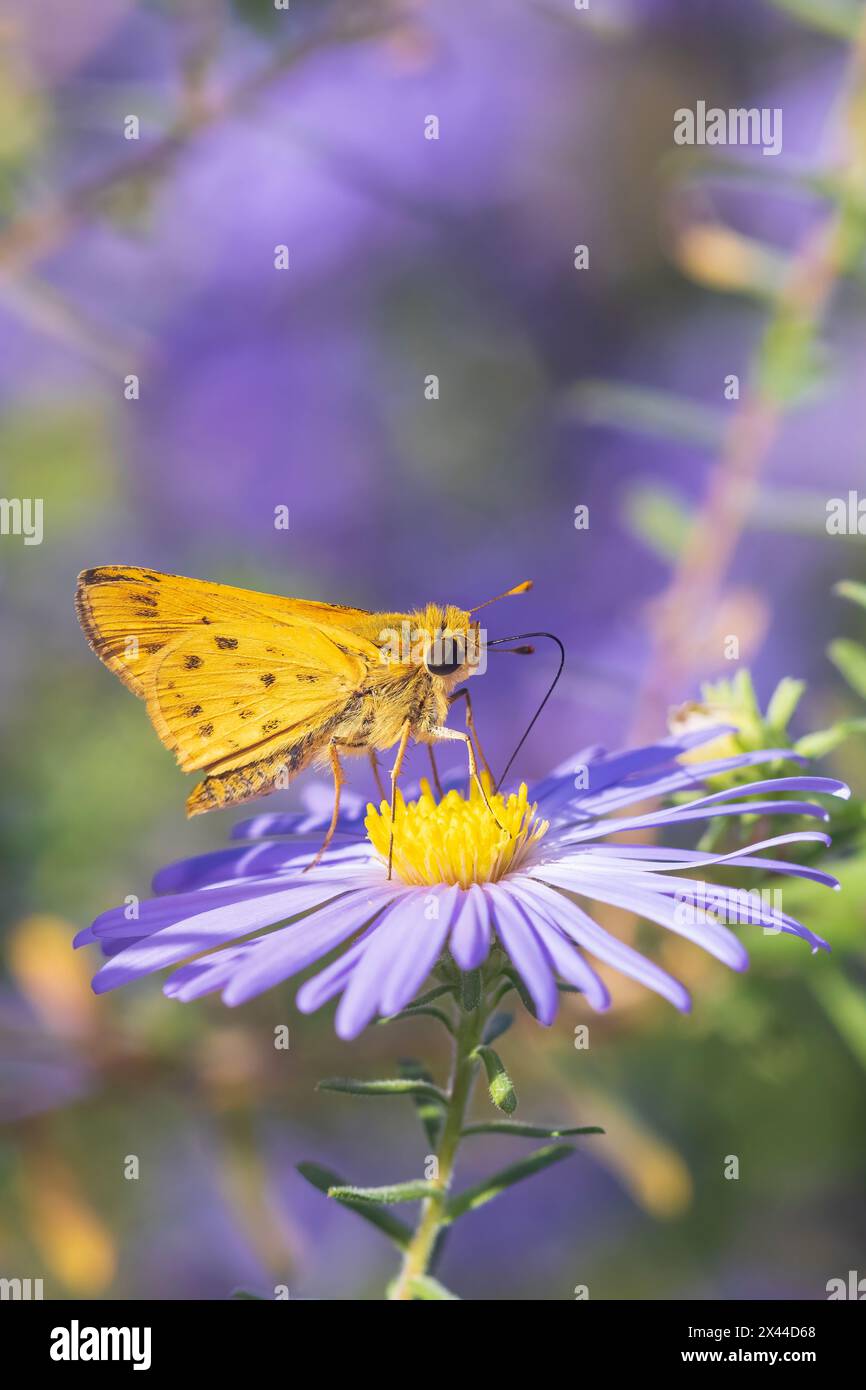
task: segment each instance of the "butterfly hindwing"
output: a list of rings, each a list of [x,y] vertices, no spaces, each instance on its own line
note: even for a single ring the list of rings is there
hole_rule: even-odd
[[[147,700],[148,712],[161,739],[175,754],[182,768],[188,771],[238,764],[251,752],[301,726],[316,726],[347,702],[362,683],[367,668],[362,658],[341,650],[323,634],[307,626],[276,626],[261,634],[250,624],[233,624],[231,632],[217,624],[188,635],[166,652],[156,671]]]

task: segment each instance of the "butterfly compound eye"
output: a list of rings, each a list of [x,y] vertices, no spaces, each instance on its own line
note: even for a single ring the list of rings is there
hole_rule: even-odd
[[[464,636],[448,634],[440,631],[436,633],[426,656],[425,665],[428,672],[432,675],[443,677],[452,676],[466,664],[466,646]]]

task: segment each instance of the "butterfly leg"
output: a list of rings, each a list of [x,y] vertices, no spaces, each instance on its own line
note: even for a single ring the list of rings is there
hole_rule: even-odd
[[[495,780],[483,751],[475,724],[470,692],[468,688],[464,687],[448,697],[449,708],[453,706],[458,700],[465,699],[466,705],[465,717],[467,730],[477,749],[478,758],[483,769],[491,779],[491,784]]]
[[[334,779],[334,801],[331,819],[323,842],[315,857],[307,864],[302,872],[307,873],[320,862],[334,835],[338,821],[342,786],[344,782],[344,775],[338,752],[338,744],[334,740],[328,744],[330,760]]]
[[[502,825],[491,804],[478,772],[478,768],[472,741],[468,734],[443,725],[434,727],[428,731],[428,737],[436,741],[460,741],[464,743],[467,752],[470,782],[474,782],[489,812],[501,830],[505,831],[506,827]]]
[[[403,725],[394,764],[391,770],[391,794],[390,807],[391,813],[388,864],[388,879],[392,879],[393,863],[394,831],[396,808],[397,781],[405,756],[406,750],[411,732],[411,723],[407,720]]]
[[[428,743],[427,747],[430,761],[434,787],[437,797],[441,800],[443,796],[443,789],[436,762],[432,743]]]
[[[380,770],[375,751],[372,747],[369,751],[369,758],[376,784],[381,800],[387,799],[384,785],[382,781]]]

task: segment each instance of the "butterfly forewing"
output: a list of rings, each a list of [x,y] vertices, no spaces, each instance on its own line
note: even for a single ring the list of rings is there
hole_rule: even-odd
[[[194,793],[189,804],[192,812],[248,799],[267,790],[267,779],[286,762],[291,774],[311,762],[353,705],[371,663],[377,661],[376,617],[362,610],[264,594],[132,567],[104,567],[81,574],[75,601],[81,624],[94,651],[145,703],[157,733],[185,770],[205,770],[216,775],[216,799]]]

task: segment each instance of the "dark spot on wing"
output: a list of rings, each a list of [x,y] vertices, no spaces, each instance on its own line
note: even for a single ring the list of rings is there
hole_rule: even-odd
[[[307,683],[314,683],[318,681],[319,677],[313,674],[305,673],[299,673],[296,678],[298,682]]]
[[[223,636],[219,636],[214,639],[217,647],[223,650],[235,650],[238,646],[238,639]]]
[[[239,711],[239,719],[245,720],[252,717],[253,711],[250,709],[244,709]]]
[[[276,678],[272,673],[265,673],[260,676],[261,683],[267,688],[269,688],[275,684]]]
[[[202,713],[202,705],[197,703],[189,707],[186,714],[190,717],[194,717]]]
[[[201,622],[206,625],[212,625],[212,620],[205,616],[202,615]]]
[[[200,737],[205,738],[209,738],[213,733],[213,724],[209,722],[200,725],[198,732]]]
[[[113,573],[108,573],[93,569],[84,572],[84,581],[89,585],[119,583],[124,582],[140,584],[146,582],[136,576],[131,575],[125,572]]]
[[[264,723],[261,727],[263,733],[269,733],[274,732],[281,727],[281,721],[277,718],[272,718]]]
[[[138,604],[152,608],[157,608],[157,600],[152,596],[145,594],[133,594],[131,597],[132,601]]]
[[[193,654],[185,656],[184,663],[185,669],[192,670],[199,668],[203,665],[203,660],[200,656]]]

